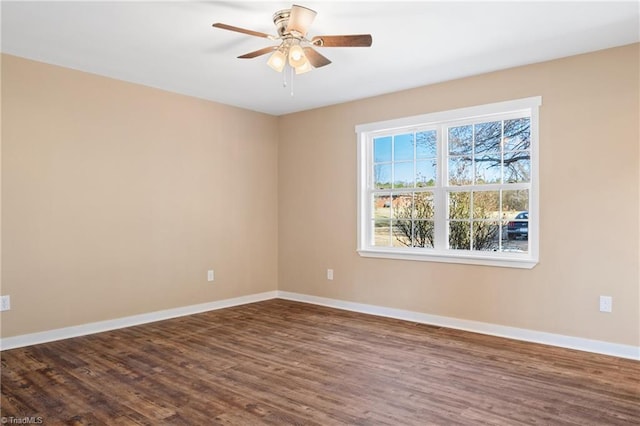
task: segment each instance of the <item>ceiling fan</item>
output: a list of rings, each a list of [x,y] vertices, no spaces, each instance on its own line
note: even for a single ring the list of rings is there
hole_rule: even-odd
[[[273,21],[277,30],[277,36],[238,27],[222,23],[214,23],[213,27],[269,39],[275,41],[279,41],[280,45],[266,47],[237,57],[243,59],[255,58],[273,52],[267,63],[272,68],[278,72],[282,72],[287,63],[298,74],[328,65],[332,62],[313,48],[316,47],[368,47],[372,45],[372,38],[370,34],[336,35],[315,36],[310,39],[307,38],[307,33],[316,15],[316,11],[295,4],[291,8],[278,11],[273,15]]]

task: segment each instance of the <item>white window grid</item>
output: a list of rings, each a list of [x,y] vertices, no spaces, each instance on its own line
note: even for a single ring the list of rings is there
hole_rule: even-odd
[[[360,136],[359,159],[359,204],[358,251],[361,255],[373,257],[385,257],[414,260],[430,260],[461,263],[470,263],[531,268],[538,262],[538,108],[541,104],[541,97],[535,97],[488,105],[358,126],[356,130]],[[475,166],[472,173],[472,184],[452,185],[449,181],[448,129],[453,127],[478,124],[494,121],[503,121],[525,117],[530,118],[530,169],[528,182],[504,182],[504,149],[500,149],[501,161],[501,183],[476,183]],[[469,217],[466,222],[498,222],[500,235],[506,222],[502,214],[504,191],[529,191],[529,239],[527,253],[502,252],[502,237],[497,251],[462,250],[448,248],[449,221],[456,220],[448,217],[448,194],[456,192],[469,192],[473,201],[473,194],[482,191],[498,191],[500,214],[498,219]],[[436,181],[434,186],[410,187],[395,188],[394,166],[390,178],[391,188],[376,188],[374,184],[373,139],[409,133],[414,134],[436,130]],[[373,209],[375,195],[414,195],[421,193],[432,193],[434,198],[434,247],[393,247],[393,229],[389,229],[391,243],[390,247],[374,245],[374,225],[375,217]],[[474,165],[475,150],[471,149],[471,164]],[[418,159],[414,148],[413,164],[423,159]],[[392,147],[391,160],[388,164],[394,164],[394,151]],[[390,220],[394,218],[392,202]]]

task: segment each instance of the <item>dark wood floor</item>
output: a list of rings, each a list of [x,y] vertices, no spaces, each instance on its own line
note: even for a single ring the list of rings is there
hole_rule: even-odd
[[[208,425],[302,424],[315,425],[425,425],[482,424],[505,425],[628,425],[640,423],[640,362],[521,342],[281,300],[273,300],[109,332],[2,352],[1,415],[7,417],[41,416],[45,424],[96,425]]]

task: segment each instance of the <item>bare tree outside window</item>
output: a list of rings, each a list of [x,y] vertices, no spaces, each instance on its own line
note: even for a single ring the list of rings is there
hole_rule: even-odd
[[[394,237],[403,245],[409,247],[434,247],[434,205],[433,194],[430,192],[420,192],[415,194],[408,202],[400,204],[395,210],[395,214],[396,224],[394,228],[395,233]]]
[[[460,186],[528,182],[530,178],[530,125],[528,118],[497,121],[449,128],[448,169],[448,184],[454,186]],[[528,194],[523,197],[522,191],[463,191],[449,193],[448,214],[449,221],[448,241],[449,249],[486,251],[499,249],[499,240],[507,223],[506,210],[527,208]],[[393,207],[393,236],[398,245],[409,247],[434,247],[434,202],[432,192],[416,192],[399,196]],[[416,150],[423,149],[431,142],[424,132],[415,138]],[[416,175],[416,183],[423,182],[425,186],[435,186],[435,179],[427,182]]]

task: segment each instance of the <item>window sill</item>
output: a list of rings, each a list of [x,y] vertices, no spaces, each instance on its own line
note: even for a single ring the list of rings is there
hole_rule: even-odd
[[[460,252],[455,255],[435,252],[426,253],[422,252],[418,253],[411,250],[395,250],[373,249],[370,248],[357,250],[360,256],[365,257],[404,260],[450,263],[477,265],[487,266],[530,269],[537,265],[538,260],[531,257],[526,258],[520,255],[511,256],[507,253],[497,255],[493,255],[472,254],[468,252]]]

